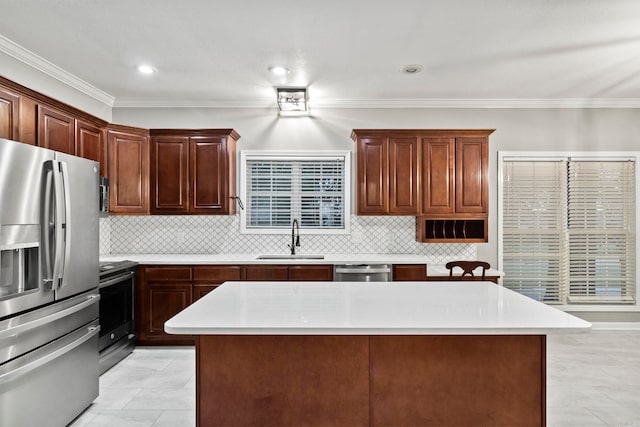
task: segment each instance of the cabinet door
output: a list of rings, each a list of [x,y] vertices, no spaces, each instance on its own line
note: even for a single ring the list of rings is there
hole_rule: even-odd
[[[456,213],[488,213],[488,187],[489,183],[488,170],[488,145],[487,138],[477,137],[465,137],[463,138],[456,138],[456,159],[455,166],[456,172],[455,193],[456,197],[455,206]]]
[[[69,115],[53,109],[40,105],[38,108],[38,145],[42,147],[69,154],[75,155],[75,119]]]
[[[20,96],[0,87],[0,138],[12,140],[18,140],[19,136],[18,134],[19,128],[19,108]]]
[[[191,191],[190,211],[195,213],[224,214],[229,213],[229,187],[227,165],[227,150],[225,137],[190,137],[190,169]]]
[[[288,279],[294,281],[333,281],[333,265],[296,265],[294,266],[289,266],[289,272]]]
[[[108,136],[108,165],[110,184],[110,203],[109,210],[113,213],[144,214],[149,212],[149,141],[147,136],[109,131]]]
[[[455,140],[452,138],[437,138],[422,138],[422,155],[423,159],[422,178],[422,213],[453,213],[455,204],[454,183]]]
[[[386,138],[380,137],[362,137],[357,140],[357,201],[356,212],[358,215],[375,214],[384,214],[389,212],[388,173],[388,143]]]
[[[390,138],[389,141],[389,213],[396,215],[416,215],[419,209],[418,204],[418,140],[414,137],[407,137],[403,138]]]
[[[171,136],[158,136],[152,138],[151,149],[151,213],[187,213],[189,208],[188,177],[189,137]]]
[[[146,315],[148,319],[145,332],[145,338],[164,337],[172,340],[179,339],[183,336],[166,334],[164,331],[164,323],[192,303],[192,287],[191,283],[186,284],[169,282],[160,284],[150,283],[147,286],[145,298],[147,311]],[[186,338],[191,340],[191,337]]]
[[[102,130],[98,127],[86,122],[77,119],[76,124],[76,155],[88,159],[100,162],[101,175],[105,176],[104,164],[106,159],[102,153],[102,148],[104,144],[102,141]]]

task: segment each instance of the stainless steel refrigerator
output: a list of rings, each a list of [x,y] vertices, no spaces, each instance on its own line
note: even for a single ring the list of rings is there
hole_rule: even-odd
[[[0,138],[0,426],[65,426],[81,413],[98,395],[98,301],[98,210],[99,164],[88,160]]]

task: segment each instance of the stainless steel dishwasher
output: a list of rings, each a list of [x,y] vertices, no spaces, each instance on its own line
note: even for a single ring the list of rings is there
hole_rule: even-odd
[[[342,264],[334,266],[334,281],[376,282],[392,281],[392,269],[390,264]]]

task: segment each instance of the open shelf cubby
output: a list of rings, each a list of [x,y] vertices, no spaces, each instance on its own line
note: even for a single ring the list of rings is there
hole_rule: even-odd
[[[416,240],[423,242],[487,242],[487,218],[436,218],[420,216],[416,218]]]

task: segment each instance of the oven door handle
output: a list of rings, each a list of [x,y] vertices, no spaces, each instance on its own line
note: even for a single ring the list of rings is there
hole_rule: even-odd
[[[0,331],[0,340],[42,326],[59,319],[69,316],[86,308],[98,302],[101,297],[97,294],[90,294],[85,301],[82,302],[65,309],[43,317],[12,327]]]
[[[104,281],[100,281],[99,286],[100,289],[107,287],[120,282],[128,279],[134,276],[135,272],[131,271],[124,274]]]

